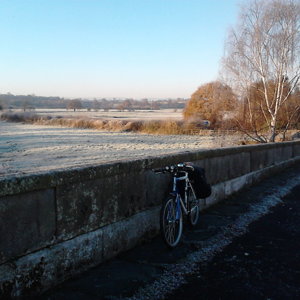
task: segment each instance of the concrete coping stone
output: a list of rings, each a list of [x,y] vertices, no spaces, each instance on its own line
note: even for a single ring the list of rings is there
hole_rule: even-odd
[[[270,149],[274,149],[294,145],[300,145],[300,141],[292,141],[288,142],[272,143],[254,145],[250,145],[200,150],[194,151],[188,151],[162,155],[160,156],[149,156],[141,159],[125,160],[103,163],[96,165],[87,165],[82,167],[78,167],[42,172],[31,174],[9,175],[0,179],[0,197],[33,191],[42,189],[51,188],[69,183],[73,183],[106,177],[114,176],[119,174],[139,172],[168,165],[175,164],[180,162],[195,161],[203,160],[208,158],[219,157],[241,153]]]

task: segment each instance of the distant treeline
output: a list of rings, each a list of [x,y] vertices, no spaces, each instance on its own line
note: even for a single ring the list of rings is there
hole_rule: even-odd
[[[94,110],[103,109],[107,110],[112,109],[126,110],[145,109],[164,109],[162,108],[180,109],[184,108],[186,103],[186,99],[179,98],[175,99],[162,99],[158,100],[144,99],[139,100],[133,99],[108,99],[104,98],[100,99],[84,99],[80,98],[74,99],[69,99],[58,97],[47,97],[32,95],[15,95],[8,93],[6,94],[0,94],[0,109],[14,109],[33,110],[39,108],[49,108],[56,109],[54,108],[77,109],[83,109]]]

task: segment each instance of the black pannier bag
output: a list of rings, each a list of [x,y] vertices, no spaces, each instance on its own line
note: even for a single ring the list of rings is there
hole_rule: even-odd
[[[192,165],[194,169],[193,171],[189,171],[189,177],[191,181],[193,187],[197,198],[205,198],[210,196],[212,191],[211,186],[207,181],[205,174],[205,170],[203,168],[190,164]]]

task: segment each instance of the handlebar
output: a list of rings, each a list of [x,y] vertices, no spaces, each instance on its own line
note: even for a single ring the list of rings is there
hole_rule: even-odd
[[[186,172],[190,171],[194,171],[194,167],[191,165],[184,163],[178,163],[180,164],[168,166],[161,168],[151,170],[155,173],[175,173],[179,171],[183,171]]]

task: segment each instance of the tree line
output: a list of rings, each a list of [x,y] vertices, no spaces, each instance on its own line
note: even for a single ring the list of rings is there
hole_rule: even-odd
[[[153,100],[145,98],[139,100],[131,98],[123,99],[109,99],[105,98],[97,99],[84,99],[80,98],[74,99],[69,99],[57,97],[47,97],[31,95],[14,95],[10,93],[5,94],[0,94],[0,109],[21,109],[25,111],[37,109],[37,108],[44,109],[50,108],[55,109],[64,109],[79,110],[84,109],[97,111],[98,110],[103,110],[107,111],[111,109],[116,109],[122,111],[126,110],[130,111],[139,109],[152,110],[163,109],[167,108],[172,109],[181,109],[185,107],[186,99],[181,98],[173,99],[169,99]]]

